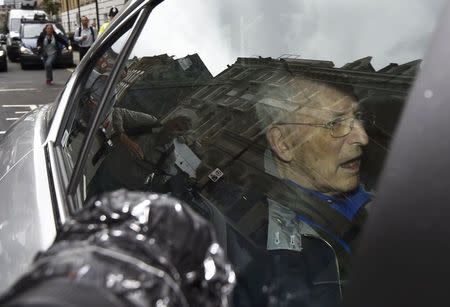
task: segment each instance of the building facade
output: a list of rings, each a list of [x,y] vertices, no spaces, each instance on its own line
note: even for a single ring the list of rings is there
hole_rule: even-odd
[[[96,4],[94,0],[61,0],[60,18],[63,26],[68,33],[74,33],[79,26],[80,16],[86,16],[90,19],[90,24],[98,28],[108,20],[108,15],[110,8],[114,6],[118,8],[120,12],[126,2],[125,0],[97,0],[98,6],[98,12],[99,20],[97,20]]]

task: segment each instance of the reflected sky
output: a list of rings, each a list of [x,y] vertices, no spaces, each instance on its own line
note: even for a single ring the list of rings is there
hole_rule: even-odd
[[[392,62],[403,63],[423,57],[432,32],[446,1],[442,0],[380,0],[376,1],[358,0],[289,0],[283,1],[255,0],[193,0],[189,1],[177,0],[166,0],[155,9],[146,30],[151,33],[145,41],[138,42],[138,56],[166,53],[180,57],[198,52],[214,76],[226,68],[226,64],[231,64],[240,56],[270,56],[275,58],[286,54],[290,54],[310,59],[333,60],[337,67],[366,56],[373,56],[372,63],[377,70]]]

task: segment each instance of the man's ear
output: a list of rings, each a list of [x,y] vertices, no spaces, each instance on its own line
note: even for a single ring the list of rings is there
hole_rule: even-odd
[[[277,156],[281,160],[285,162],[290,162],[293,158],[293,154],[292,149],[286,137],[283,133],[282,129],[278,126],[270,126],[266,133],[267,140],[272,150]]]

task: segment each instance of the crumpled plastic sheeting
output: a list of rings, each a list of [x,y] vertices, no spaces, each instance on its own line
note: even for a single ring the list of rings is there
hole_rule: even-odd
[[[186,205],[173,198],[163,195],[147,193],[129,192],[121,190],[103,196],[93,201],[66,224],[50,249],[37,257],[32,271],[17,284],[25,283],[32,284],[46,278],[65,276],[72,281],[106,289],[111,292],[128,306],[228,306],[231,293],[235,283],[235,275],[220,246],[216,243],[213,230],[209,223],[202,218]]]

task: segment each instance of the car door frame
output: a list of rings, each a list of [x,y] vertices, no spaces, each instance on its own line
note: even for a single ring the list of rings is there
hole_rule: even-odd
[[[101,114],[106,105],[107,100],[119,75],[120,70],[132,49],[143,27],[151,12],[162,0],[137,0],[130,3],[98,40],[94,44],[72,74],[58,102],[58,106],[53,116],[46,142],[46,149],[48,153],[48,166],[52,175],[53,197],[57,202],[59,219],[61,224],[68,220],[73,211],[82,208],[82,200],[77,193],[78,184],[81,178],[82,168],[86,160],[87,152],[93,141],[93,137],[97,129]],[[90,123],[87,134],[83,141],[81,149],[73,166],[65,153],[65,130],[71,118],[71,111],[75,109],[80,93],[80,89],[93,68],[98,57],[124,33],[132,28],[130,36],[122,49],[105,86],[100,102]],[[129,27],[130,22],[134,23]]]
[[[450,141],[448,135],[449,128],[450,100],[450,66],[445,64],[450,53],[450,44],[447,39],[450,35],[450,6],[447,5],[442,14],[420,71],[404,109],[380,182],[377,198],[361,240],[355,263],[351,286],[348,293],[346,306],[386,307],[393,306],[448,306],[450,299],[448,288],[448,277],[450,273],[450,246],[447,241],[450,236],[449,222],[450,218],[450,190]]]

